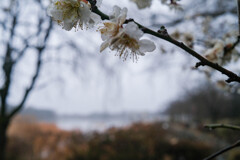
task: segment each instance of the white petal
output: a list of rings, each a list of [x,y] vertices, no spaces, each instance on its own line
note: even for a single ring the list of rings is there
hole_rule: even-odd
[[[124,7],[121,11],[121,12],[118,18],[118,22],[120,26],[125,22],[127,16],[127,12],[128,12],[127,8]]]
[[[139,38],[143,36],[143,31],[141,31],[137,25],[133,22],[129,22],[125,27],[125,33],[127,34],[131,37],[137,40],[141,39]]]
[[[95,24],[97,24],[101,22],[101,17],[99,15],[92,12],[91,11],[90,18],[94,23]]]
[[[80,4],[81,2],[81,7],[79,8],[79,12],[81,19],[81,21],[85,22],[89,21],[90,15],[91,14],[90,7],[85,3],[81,1]]]
[[[68,31],[69,31],[73,28],[74,24],[70,22],[64,22],[63,25],[63,29],[67,30]]]
[[[140,40],[139,43],[140,47],[139,51],[143,53],[147,52],[151,52],[155,50],[156,48],[155,44],[151,41],[146,39],[142,39],[144,40]]]
[[[61,20],[62,22],[63,18],[62,14],[63,14],[61,10],[58,10],[55,6],[51,5],[52,6],[49,6],[48,10],[47,8],[47,13],[50,17],[51,16],[56,20]]]
[[[103,41],[107,40],[110,36],[106,34],[101,34],[101,38]]]
[[[110,42],[108,39],[107,41],[105,41],[101,44],[100,48],[100,52],[101,52],[107,48],[109,46]]]
[[[113,10],[110,14],[110,19],[117,19],[115,18],[119,17],[121,9],[120,7],[115,5],[114,7],[113,5]]]
[[[70,30],[71,30],[78,21],[78,20],[74,14],[72,14],[71,17],[64,19],[63,24],[63,28],[69,31]]]

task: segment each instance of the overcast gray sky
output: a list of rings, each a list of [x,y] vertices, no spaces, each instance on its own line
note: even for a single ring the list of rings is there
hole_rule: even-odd
[[[69,47],[63,47],[58,52],[54,51],[50,51],[51,57],[60,57],[72,63],[52,62],[46,62],[42,70],[40,79],[38,81],[37,86],[29,98],[27,104],[29,106],[46,109],[50,109],[62,114],[64,113],[85,114],[96,112],[130,112],[134,111],[141,112],[152,112],[162,110],[173,100],[182,96],[185,90],[197,85],[204,79],[204,76],[197,71],[190,68],[195,64],[196,60],[171,44],[147,35],[144,38],[150,38],[155,42],[157,49],[152,53],[140,58],[138,62],[133,64],[130,59],[124,62],[114,55],[115,53],[109,50],[99,53],[99,47],[102,42],[99,33],[93,30],[83,31],[66,31],[61,29],[61,27],[56,25],[50,41],[50,45],[57,45],[74,41],[81,53]],[[184,12],[169,11],[169,8],[160,4],[159,0],[153,0],[153,7],[142,10],[138,10],[134,3],[128,0],[116,1],[108,1],[104,0],[101,9],[108,14],[113,5],[116,4],[122,7],[127,7],[129,11],[128,18],[133,18],[137,21],[147,26],[151,26],[151,17],[155,14],[155,22],[160,22],[164,23],[177,16],[183,16]],[[32,68],[28,67],[34,64],[34,57],[30,52],[21,64],[19,71],[18,77],[20,74],[23,80],[16,83],[15,87],[18,92],[13,92],[10,98],[13,103],[18,101],[24,88],[24,84],[28,83],[27,79],[31,76]],[[177,29],[187,31],[191,33],[195,32],[193,26],[189,24],[185,26]],[[174,53],[162,54],[160,48],[163,46]],[[73,67],[73,61],[80,63]],[[169,28],[170,33],[176,29]],[[186,4],[189,2],[184,0],[183,5]],[[49,57],[45,53],[45,60]],[[107,66],[107,71],[104,66]]]

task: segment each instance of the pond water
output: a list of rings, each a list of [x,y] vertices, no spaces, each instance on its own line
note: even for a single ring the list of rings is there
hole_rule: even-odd
[[[57,118],[55,122],[56,125],[60,128],[66,130],[80,130],[83,132],[90,132],[95,131],[102,132],[112,127],[125,127],[131,125],[132,123],[141,122],[147,123],[157,121],[163,120],[167,120],[167,117],[165,116],[149,116],[145,117],[139,116],[140,117],[136,116],[134,117],[131,116],[127,117],[115,117],[99,118],[101,117],[95,118]]]

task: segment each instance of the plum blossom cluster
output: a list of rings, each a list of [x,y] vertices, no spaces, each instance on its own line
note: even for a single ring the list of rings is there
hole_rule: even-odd
[[[205,58],[212,62],[217,63],[220,65],[224,65],[230,62],[231,60],[236,61],[239,59],[239,55],[237,50],[235,48],[231,50],[227,51],[230,48],[234,45],[233,42],[231,42],[227,40],[226,41],[220,40],[216,40],[212,48],[206,50],[205,55],[204,53]]]
[[[91,6],[89,2],[85,0],[53,0],[49,6],[47,12],[49,16],[54,17],[52,18],[60,24],[58,25],[62,25],[63,29],[70,31],[73,28],[79,28],[83,29],[83,27],[90,28],[91,28],[96,24],[100,22],[101,20],[100,16],[92,12],[91,11]]]
[[[111,13],[110,17],[110,21],[104,23],[104,28],[103,26],[100,30],[102,37],[103,42],[100,50],[101,52],[108,47],[112,50],[116,50],[119,57],[124,59],[125,60],[130,56],[133,60],[137,60],[139,55],[144,56],[146,52],[150,52],[154,51],[156,47],[154,43],[152,41],[145,39],[140,39],[143,35],[143,31],[139,29],[139,27],[134,22],[130,22],[123,26],[126,19],[127,13],[127,8],[120,9],[118,6],[114,6],[113,12]]]
[[[146,39],[140,39],[144,34],[142,30],[138,26],[136,23],[132,22],[125,24],[128,10],[125,8],[121,9],[119,6],[114,6],[113,11],[109,16],[109,20],[103,22],[103,26],[99,28],[103,42],[100,48],[100,52],[104,51],[108,46],[111,50],[116,51],[116,55],[125,60],[128,58],[130,58],[134,60],[138,60],[138,56],[144,56],[146,52],[153,52],[156,48],[155,44],[151,41]],[[82,28],[91,28],[95,25],[101,22],[100,16],[95,13],[91,12],[91,4],[86,0],[53,0],[49,6],[47,11],[48,15],[52,17],[60,25],[66,30],[70,30],[73,28],[79,29],[78,28],[84,29]],[[97,1],[98,6],[102,1]]]

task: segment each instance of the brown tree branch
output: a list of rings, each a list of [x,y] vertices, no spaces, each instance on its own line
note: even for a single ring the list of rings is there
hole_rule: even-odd
[[[218,71],[227,76],[228,76],[228,79],[225,81],[229,83],[232,82],[236,82],[240,83],[240,77],[236,74],[230,71],[225,68],[224,68],[216,63],[214,63],[208,60],[195,51],[188,47],[182,42],[180,42],[174,39],[169,36],[163,35],[156,32],[150,29],[144,27],[140,25],[139,24],[140,28],[143,27],[143,32],[165,40],[177,46],[185,51],[191,55],[199,60],[200,62],[196,64],[196,67],[203,66],[208,66]]]
[[[132,21],[134,21],[144,33],[149,34],[164,40],[169,42],[177,46],[185,51],[191,55],[201,61],[196,64],[196,67],[203,66],[208,66],[220,72],[228,77],[229,78],[225,81],[229,83],[232,82],[236,82],[240,83],[240,77],[236,74],[229,70],[228,70],[225,68],[216,63],[214,63],[208,60],[192,49],[188,47],[182,42],[180,42],[174,39],[168,35],[159,33],[152,30],[148,28],[143,26],[132,19],[128,20],[126,20],[127,22]],[[110,17],[100,11],[96,6],[92,6],[92,11],[99,15],[102,19],[103,20],[107,19],[108,21]]]

